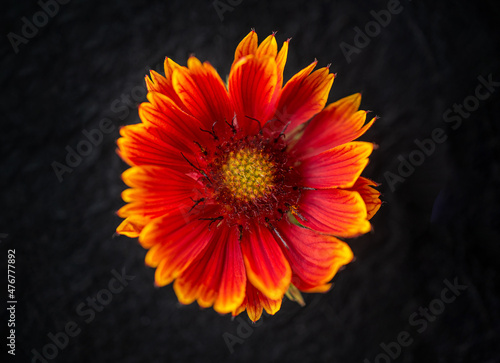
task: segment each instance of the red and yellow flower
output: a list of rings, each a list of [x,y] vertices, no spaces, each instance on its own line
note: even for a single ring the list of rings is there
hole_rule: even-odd
[[[251,320],[258,320],[264,308],[271,315],[280,309],[282,299],[287,291],[324,292],[330,288],[330,282],[340,267],[350,262],[353,256],[349,246],[338,238],[353,237],[371,231],[369,220],[380,207],[379,192],[372,188],[376,183],[360,176],[373,149],[373,143],[356,141],[375,121],[365,124],[367,112],[358,110],[361,98],[357,93],[325,107],[334,76],[326,66],[315,71],[316,61],[297,73],[283,87],[283,71],[287,57],[289,40],[279,50],[273,33],[259,45],[253,30],[238,45],[226,86],[212,65],[190,56],[185,68],[166,58],[164,77],[153,71],[146,79],[149,100],[139,106],[139,113],[142,123],[123,127],[118,142],[120,156],[132,167],[121,175],[128,187],[121,195],[127,204],[118,211],[118,215],[125,219],[117,229],[118,233],[131,237],[139,237],[140,244],[147,249],[146,264],[156,269],[155,280],[158,287],[172,283],[180,302],[187,305],[195,301],[202,307],[213,307],[217,312],[237,314],[246,309]]]

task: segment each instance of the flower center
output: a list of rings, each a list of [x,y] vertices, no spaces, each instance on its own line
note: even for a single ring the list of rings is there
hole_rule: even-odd
[[[232,151],[229,153],[227,161],[222,167],[223,182],[227,188],[235,198],[247,202],[264,196],[271,191],[274,185],[274,176],[275,166],[273,162],[269,160],[269,155],[255,149],[249,148],[244,148],[236,152]]]
[[[255,221],[266,225],[276,223],[282,219],[284,214],[291,210],[298,203],[301,196],[301,180],[300,173],[296,170],[298,165],[297,160],[287,152],[287,144],[284,134],[280,133],[266,125],[255,134],[247,134],[228,123],[227,130],[214,128],[210,133],[213,137],[213,142],[205,141],[204,146],[195,141],[200,148],[200,152],[195,160],[185,157],[186,161],[195,171],[191,172],[203,188],[199,189],[196,199],[192,198],[192,203],[189,213],[193,214],[203,211],[203,205],[215,205],[221,207],[211,220],[211,223],[223,221],[230,226],[238,225],[244,229],[249,228],[250,222]]]

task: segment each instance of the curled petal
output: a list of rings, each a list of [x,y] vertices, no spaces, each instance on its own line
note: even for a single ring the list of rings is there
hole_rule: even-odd
[[[356,182],[349,190],[357,191],[361,196],[366,205],[367,211],[367,215],[368,221],[376,214],[379,209],[381,205],[380,195],[381,193],[377,190],[372,187],[374,186],[378,186],[378,184],[365,177],[359,177]]]
[[[131,215],[122,221],[122,223],[116,228],[116,233],[132,238],[138,237],[145,225],[149,222],[149,218],[142,217],[137,215]]]

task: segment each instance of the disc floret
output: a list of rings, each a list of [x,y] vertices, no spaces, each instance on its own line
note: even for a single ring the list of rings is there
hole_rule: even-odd
[[[259,150],[245,148],[235,152],[231,150],[227,162],[222,166],[223,176],[223,181],[231,193],[238,199],[247,202],[260,198],[272,191],[273,187],[275,166],[268,155]]]

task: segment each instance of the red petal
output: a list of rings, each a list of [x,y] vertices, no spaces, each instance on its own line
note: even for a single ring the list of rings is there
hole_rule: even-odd
[[[304,185],[308,187],[317,188],[330,188],[334,187],[345,188],[351,187],[356,181],[368,162],[368,157],[371,153],[373,149],[373,144],[365,142],[351,142],[306,159],[302,161],[302,163],[298,169],[301,174],[304,178]]]
[[[182,101],[186,109],[206,127],[209,131],[216,122],[223,126],[225,121],[231,122],[233,115],[233,111],[230,105],[228,94],[223,82],[217,72],[208,62],[202,63],[194,57],[190,57],[188,61],[188,68],[182,67],[177,68],[174,72],[172,82],[175,90]]]
[[[257,58],[258,57],[262,57],[269,56],[275,59],[277,67],[277,76],[275,93],[273,96],[273,100],[278,99],[283,83],[283,73],[287,55],[288,51],[288,41],[284,43],[282,48],[278,54],[277,48],[277,44],[274,33],[268,36],[259,46],[255,54]]]
[[[379,209],[381,205],[380,194],[382,194],[371,186],[378,186],[378,184],[374,182],[367,178],[360,177],[353,186],[348,190],[353,190],[359,193],[363,199],[366,205],[367,211],[367,216],[370,220],[376,213]]]
[[[333,83],[334,75],[330,73],[328,68],[322,68],[310,74],[317,62],[313,63],[298,73],[288,81],[282,91],[275,117],[285,123],[291,122],[287,130],[291,131],[299,125],[308,120],[321,111],[324,107],[327,101],[329,92]]]
[[[175,68],[181,67],[172,60],[167,57],[164,62],[165,78],[161,75],[153,70],[150,71],[150,78],[146,75],[146,82],[147,88],[149,92],[157,92],[162,94],[168,97],[177,105],[182,108],[182,103],[180,99],[173,88],[172,83],[172,75]]]
[[[330,236],[322,235],[312,230],[293,225],[285,217],[282,222],[276,227],[276,231],[286,244],[282,249],[291,266],[293,272],[292,283],[301,290],[310,290],[316,287],[320,287],[328,283],[337,272],[340,267],[350,262],[353,257],[352,251],[346,243],[334,237]]]
[[[155,274],[155,281],[158,286],[163,286],[170,283],[182,273],[196,258],[206,247],[209,242],[216,233],[208,228],[208,221],[188,217],[182,213],[176,213],[159,218],[148,224],[142,231],[139,237],[139,241],[144,248],[150,248],[154,246],[148,253],[146,257],[146,263],[153,267],[157,267]]]
[[[199,130],[203,125],[195,118],[179,109],[169,98],[158,93],[154,92],[148,94],[149,103],[142,103],[139,108],[139,115],[141,119],[146,126],[153,126],[158,128],[162,131],[166,141],[175,148],[186,153],[192,154],[193,150],[199,151],[198,146],[193,142],[196,141],[203,143],[208,139],[207,134]]]
[[[201,307],[208,307],[214,305],[214,309],[220,313],[228,313],[234,310],[242,303],[245,296],[246,276],[241,250],[238,239],[238,229],[222,227],[214,236],[208,247],[183,273],[174,283],[174,288],[181,304],[190,304],[196,299]]]
[[[174,290],[181,304],[192,304],[196,299],[201,307],[208,307],[212,306],[217,295],[222,277],[225,241],[221,239],[221,231],[217,230],[207,247],[189,266],[174,283]]]
[[[278,70],[278,80],[277,82],[281,87],[283,83],[283,72],[287,58],[288,50],[289,40],[285,41],[279,52],[277,52],[277,45],[274,34],[268,36],[257,48],[257,35],[253,30],[244,38],[238,47],[235,54],[235,59],[233,65],[241,58],[248,55],[256,55],[257,57],[268,56],[275,58]]]
[[[260,126],[265,124],[272,116],[275,110],[277,95],[280,87],[277,83],[277,67],[274,58],[270,57],[263,57],[257,58],[251,54],[237,61],[230,72],[228,85],[230,97],[237,116],[237,122],[238,126],[247,132],[259,130]]]
[[[188,212],[194,204],[191,198],[195,199],[199,199],[201,193],[196,190],[200,187],[196,181],[182,173],[177,171],[155,166],[142,166],[140,167],[133,167],[127,170],[122,174],[122,178],[126,184],[132,187],[123,191],[122,196],[123,200],[128,203],[118,211],[118,215],[123,218],[131,216],[137,216],[151,220],[166,214],[173,212]]]
[[[181,152],[170,144],[170,138],[161,129],[143,124],[123,126],[120,130],[121,138],[117,140],[120,155],[130,166],[143,165],[157,165],[171,168],[185,172],[189,172],[192,168],[181,155]]]
[[[245,294],[247,277],[240,244],[236,233],[232,232],[228,239],[225,252],[226,256],[222,280],[220,287],[218,296],[214,306],[215,310],[221,313],[225,313],[233,311],[243,301]]]
[[[267,228],[256,223],[252,226],[250,230],[243,233],[243,237],[241,243],[245,264],[249,281],[265,295],[271,299],[281,299],[289,286],[291,275],[290,267],[273,235]]]
[[[325,189],[323,190],[306,190],[302,195],[299,208],[298,220],[303,225],[319,232],[333,235],[341,237],[353,237],[370,231],[371,227],[367,219],[366,207],[364,202],[359,193],[340,189]]]
[[[321,112],[313,118],[306,128],[303,135],[295,147],[294,152],[303,157],[309,157],[356,139],[366,132],[373,123],[375,119],[363,127],[362,127],[366,119],[366,111],[360,111],[356,112],[359,106],[361,98],[361,94],[354,94],[329,105]]]

